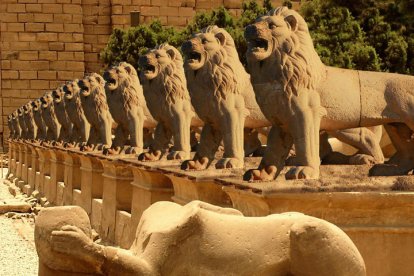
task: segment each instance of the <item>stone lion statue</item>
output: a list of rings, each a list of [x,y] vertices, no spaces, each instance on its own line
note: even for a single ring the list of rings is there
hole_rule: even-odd
[[[58,140],[60,142],[66,143],[67,142],[73,142],[72,139],[72,133],[73,125],[69,118],[68,113],[67,115],[64,99],[65,92],[63,90],[63,86],[62,86],[52,91],[53,102],[56,116],[61,126],[61,129],[60,134]]]
[[[255,23],[246,27],[245,36],[249,46],[247,52],[248,68],[251,74],[257,100],[262,110],[273,126],[269,135],[268,147],[258,170],[247,171],[245,178],[251,180],[272,180],[279,174],[284,165],[285,157],[294,142],[296,149],[297,165],[286,174],[287,179],[305,178],[310,179],[319,177],[319,134],[321,129],[332,132],[345,129],[386,124],[385,128],[397,150],[396,155],[389,162],[395,165],[387,167],[394,173],[400,174],[406,173],[414,168],[413,141],[405,136],[414,130],[414,121],[412,117],[414,106],[413,96],[414,77],[395,74],[349,70],[330,67],[323,64],[314,48],[306,22],[298,13],[285,7],[281,7],[271,11],[266,15],[258,18]]]
[[[174,159],[185,160],[190,158],[191,145],[191,141],[190,127],[200,127],[203,125],[202,121],[197,117],[192,106],[184,71],[182,57],[179,51],[173,46],[166,44],[161,44],[140,57],[139,62],[141,69],[140,75],[142,82],[144,93],[148,108],[158,123],[155,130],[154,139],[149,152],[141,154],[139,159],[144,160],[156,160],[160,159],[167,149],[172,137],[174,146],[171,152],[167,155],[167,159]]]
[[[28,129],[26,125],[25,119],[23,106],[22,106],[17,109],[18,119],[19,124],[21,128],[21,133],[20,138],[24,140],[27,139],[28,139]]]
[[[118,125],[115,131],[115,137],[111,149],[107,149],[104,153],[112,154],[119,153],[124,145],[127,143],[128,137],[130,137],[130,147],[124,150],[126,154],[142,153],[144,146],[144,128],[151,129],[156,126],[156,122],[148,110],[141,85],[136,71],[134,67],[125,61],[106,70],[103,76],[106,82],[105,87],[105,91],[109,109],[113,119]]]
[[[105,147],[110,147],[112,143],[111,131],[112,129],[112,119],[107,102],[104,88],[105,82],[101,75],[93,73],[78,81],[78,85],[80,89],[81,103],[86,117],[90,125],[90,132],[88,141],[86,146],[81,147],[81,150],[89,151],[95,149],[101,150]]]
[[[204,29],[182,45],[182,50],[185,56],[184,68],[191,100],[199,117],[204,121],[205,125],[202,131],[199,145],[193,161],[185,161],[182,165],[182,169],[205,169],[212,161],[222,139],[224,147],[224,157],[216,163],[216,168],[242,168],[244,164],[244,152],[243,148],[244,134],[244,128],[257,128],[269,126],[270,122],[263,115],[256,101],[249,74],[245,70],[239,59],[232,37],[224,29],[213,26]]]
[[[43,119],[42,114],[42,110],[41,106],[42,104],[40,98],[33,100],[31,103],[34,120],[37,127],[37,135],[35,139],[39,141],[43,141],[46,140],[47,136],[47,127]]]
[[[22,130],[19,123],[18,114],[17,110],[16,110],[12,112],[10,116],[11,116],[11,123],[13,127],[13,136],[10,138],[17,139],[21,138],[21,134]]]
[[[27,137],[25,137],[29,140],[35,140],[37,136],[37,125],[35,124],[34,117],[33,113],[32,108],[31,102],[29,102],[23,106],[24,118],[25,123],[27,130]]]
[[[18,131],[16,131],[13,123],[13,119],[12,114],[9,114],[7,117],[7,122],[10,133],[9,134],[9,139],[14,139],[14,138],[16,134],[14,134]]]
[[[86,118],[84,111],[82,107],[80,93],[80,89],[78,85],[79,80],[76,79],[63,85],[62,89],[64,93],[64,102],[66,111],[69,118],[73,126],[72,133],[72,137],[71,141],[75,143],[72,146],[86,144],[89,138],[90,130],[90,125]],[[67,145],[71,146],[71,144]]]
[[[287,213],[270,215],[265,217],[244,217],[238,210],[211,205],[200,201],[193,201],[184,206],[170,202],[158,202],[150,206],[143,214],[137,228],[135,240],[129,250],[95,244],[91,238],[91,228],[87,214],[82,208],[75,206],[52,207],[42,210],[36,220],[35,231],[35,241],[41,269],[45,266],[52,270],[49,275],[56,275],[56,271],[74,273],[95,273],[101,275],[278,275],[361,276],[366,275],[364,260],[351,240],[340,228],[326,221],[298,213]]]
[[[53,102],[52,92],[46,92],[40,99],[40,100],[42,104],[42,117],[47,127],[47,136],[46,141],[50,142],[54,141],[58,141],[58,139],[60,135],[61,126],[56,116],[55,110]]]

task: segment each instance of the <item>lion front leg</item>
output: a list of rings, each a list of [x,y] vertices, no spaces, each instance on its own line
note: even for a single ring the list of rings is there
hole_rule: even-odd
[[[190,142],[190,125],[192,114],[190,114],[191,110],[188,112],[182,108],[182,104],[179,105],[180,109],[176,108],[177,102],[174,107],[173,114],[174,112],[173,121],[173,132],[174,146],[173,151],[168,154],[167,159],[170,160],[185,160],[190,158],[190,153],[191,149]]]
[[[171,137],[171,132],[165,127],[163,123],[159,122],[156,127],[154,135],[154,139],[150,147],[150,148],[149,152],[143,153],[137,158],[141,161],[156,161],[161,159],[164,153],[168,148],[168,145],[170,141]]]
[[[143,150],[144,144],[143,139],[143,129],[145,116],[142,110],[140,108],[139,112],[135,112],[130,118],[128,124],[129,131],[130,135],[130,143],[131,145],[126,151],[127,154],[138,154],[142,152]]]
[[[248,170],[244,175],[243,179],[247,181],[272,181],[279,175],[285,164],[285,160],[292,146],[293,142],[292,136],[287,132],[283,130],[280,126],[274,125],[270,130],[268,136],[267,146],[264,153],[261,163],[258,169],[252,170]]]
[[[110,116],[103,118],[99,127],[100,140],[102,144],[98,146],[98,150],[102,150],[106,147],[110,147],[112,144],[111,132],[112,126],[112,121],[110,118]]]
[[[127,140],[127,135],[124,130],[123,126],[119,124],[116,128],[115,131],[115,137],[110,148],[108,147],[104,147],[103,152],[104,155],[111,155],[118,154],[121,152],[122,148],[125,144]]]
[[[207,168],[211,163],[214,160],[215,154],[218,148],[222,138],[222,134],[219,130],[214,128],[211,124],[206,123],[203,128],[201,134],[200,142],[193,160],[187,160],[182,163],[181,169],[186,170],[202,170]]]
[[[288,125],[289,129],[294,141],[296,152],[298,166],[293,168],[286,173],[286,179],[317,179],[319,176],[319,169],[320,163],[319,152],[320,122],[322,117],[326,111],[320,105],[319,95],[316,93],[309,93],[308,97],[300,98],[293,98],[291,103],[292,115]]]

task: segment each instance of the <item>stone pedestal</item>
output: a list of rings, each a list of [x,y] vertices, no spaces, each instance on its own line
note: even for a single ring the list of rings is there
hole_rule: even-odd
[[[171,201],[174,193],[172,182],[160,169],[163,168],[170,168],[179,166],[179,161],[167,161],[167,160],[152,162],[139,162],[136,157],[133,158],[123,158],[119,160],[130,168],[133,174],[132,188],[133,190],[132,196],[131,219],[131,241],[135,237],[135,233],[143,212],[152,204],[159,201]]]
[[[38,165],[39,167],[38,160],[38,155],[35,149],[36,145],[34,144],[27,144],[27,158],[30,159],[30,164],[28,170],[28,175],[27,184],[29,185],[26,185],[27,191],[25,191],[25,193],[30,195],[36,188],[36,171],[38,171]]]
[[[50,153],[49,149],[42,146],[38,146],[36,149],[37,153],[39,157],[39,173],[36,177],[36,182],[38,182],[39,191],[42,196],[48,197],[49,195],[49,190],[50,190],[48,185],[50,177]]]
[[[80,205],[88,214],[91,218],[92,208],[92,202],[93,198],[102,199],[103,181],[102,175],[103,171],[103,168],[101,163],[98,158],[90,155],[83,152],[78,151],[78,155],[80,164],[80,192],[81,196]]]
[[[103,189],[102,212],[102,218],[100,231],[101,237],[105,240],[116,244],[123,248],[129,248],[133,241],[131,238],[131,212],[133,191],[131,183],[133,179],[133,175],[131,169],[123,163],[117,160],[117,157],[98,155],[94,155],[101,160],[103,167]]]
[[[63,199],[64,177],[64,170],[65,172],[64,159],[65,155],[64,150],[56,147],[49,150],[50,158],[50,184],[49,182],[50,191],[48,199],[52,204],[57,205],[63,205]],[[58,188],[58,182],[60,186]]]
[[[265,216],[273,213],[298,212],[323,219],[335,224],[345,231],[357,246],[365,261],[368,275],[410,275],[414,269],[414,192],[410,191],[397,192],[399,182],[411,181],[413,176],[397,177],[368,177],[369,166],[321,166],[321,180],[300,180],[292,181],[280,180],[263,183],[251,183],[245,182],[238,178],[233,179],[229,178],[219,180],[224,186],[223,190],[229,195],[235,208],[240,210],[245,216]]]
[[[23,154],[21,150],[21,147],[22,143],[20,142],[16,142],[15,146],[16,150],[16,171],[15,178],[20,179],[21,179],[22,173],[22,172]]]
[[[23,159],[22,170],[22,174],[21,179],[25,186],[28,182],[28,178],[29,170],[31,166],[31,151],[29,147],[28,142],[26,142],[21,145]]]
[[[182,171],[179,166],[171,167],[173,168],[160,168],[160,171],[166,174],[171,179],[174,189],[174,195],[172,198],[174,202],[184,205],[193,200],[199,200],[223,207],[231,207],[232,205],[230,198],[222,189],[222,185],[214,180],[219,178],[230,177],[242,177],[243,173],[242,169],[233,170],[229,169],[219,170],[215,169],[215,163],[214,161],[207,170],[197,171]],[[245,158],[245,164],[249,167],[255,167],[260,162],[258,158]]]
[[[74,196],[75,190],[79,191],[80,195],[81,185],[81,180],[80,159],[78,153],[68,150],[62,154],[64,154],[64,180],[63,205],[76,205],[81,206],[79,202],[74,202]]]

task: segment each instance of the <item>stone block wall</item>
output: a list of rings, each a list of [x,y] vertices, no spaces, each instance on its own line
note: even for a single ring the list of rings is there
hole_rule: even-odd
[[[165,25],[184,27],[190,21],[197,12],[205,11],[222,6],[228,8],[232,14],[237,16],[241,14],[242,0],[236,0],[1,0],[0,9],[0,20],[1,24],[0,41],[1,60],[0,65],[0,141],[8,137],[9,131],[7,127],[7,115],[20,106],[26,103],[31,99],[41,96],[45,91],[53,89],[65,81],[81,77],[87,72],[99,72],[103,66],[100,61],[99,54],[106,44],[113,28],[125,28],[130,26],[130,11],[140,11],[140,23],[147,23],[157,18]],[[281,5],[284,0],[274,0],[274,5]],[[299,6],[300,0],[293,1],[295,9]]]

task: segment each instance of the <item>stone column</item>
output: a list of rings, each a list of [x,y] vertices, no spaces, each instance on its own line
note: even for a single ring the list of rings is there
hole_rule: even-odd
[[[174,193],[171,180],[156,167],[161,167],[167,164],[174,164],[177,162],[172,161],[164,162],[166,161],[146,163],[135,160],[137,159],[136,158],[121,159],[121,161],[131,169],[133,176],[133,181],[131,182],[133,191],[132,194],[131,221],[131,235],[130,240],[134,239],[136,230],[143,212],[152,204],[159,201],[171,201]]]
[[[16,150],[16,173],[15,178],[20,179],[22,174],[22,166],[23,158],[21,150],[21,142],[19,141],[20,142],[16,142],[15,146]]]
[[[50,190],[48,201],[55,205],[63,205],[64,175],[64,156],[63,149],[57,148],[51,148],[49,152],[50,156],[50,181],[49,186]]]
[[[100,232],[102,239],[116,244],[123,248],[129,248],[133,241],[131,238],[131,215],[132,197],[133,191],[131,183],[133,179],[132,171],[129,167],[112,157],[105,158],[103,156],[101,159],[104,171],[103,175],[103,192],[102,219]]]
[[[50,170],[50,156],[49,149],[41,146],[40,146],[36,148],[39,158],[39,179],[38,183],[39,187],[39,191],[42,196],[48,197],[49,195]]]
[[[8,168],[9,166],[8,178],[14,178],[16,174],[16,142],[13,140],[9,140],[9,161]]]
[[[69,150],[64,153],[64,186],[63,205],[76,205],[81,206],[80,202],[81,188],[81,179],[80,160],[79,155],[75,152]],[[75,201],[75,194],[78,195],[78,199]]]
[[[103,170],[102,165],[98,158],[92,156],[85,153],[79,152],[79,156],[81,177],[80,181],[81,185],[80,206],[86,211],[91,218],[93,217],[92,212],[92,202],[93,198],[102,199],[103,180],[102,176]]]

